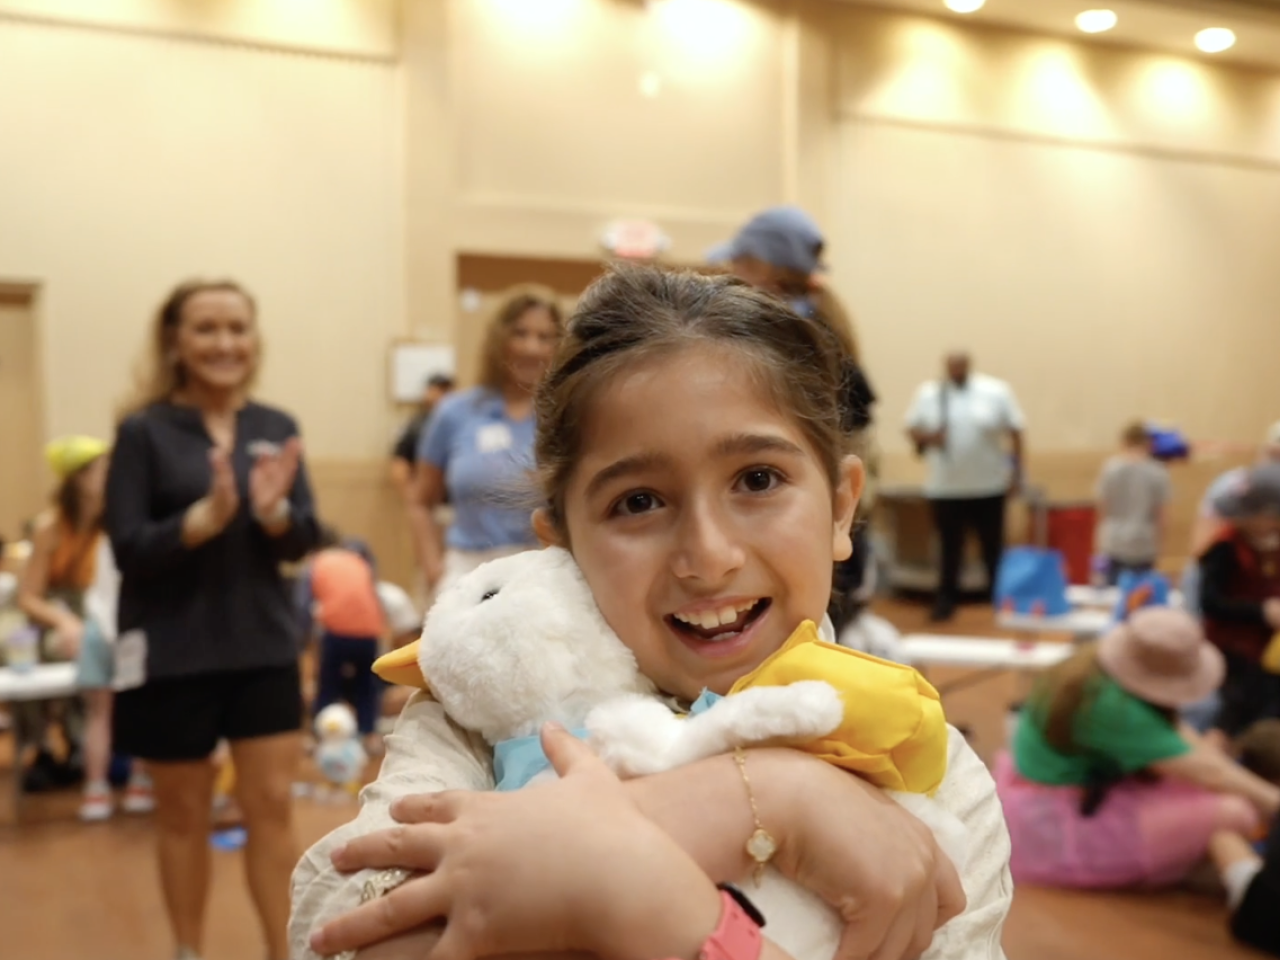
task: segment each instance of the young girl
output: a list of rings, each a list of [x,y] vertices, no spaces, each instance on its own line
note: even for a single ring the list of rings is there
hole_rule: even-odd
[[[1151,607],[1139,611],[1100,640],[1046,674],[1033,693],[1013,740],[1012,757],[1003,754],[997,764],[997,779],[1013,843],[1013,873],[1018,882],[1086,888],[1169,885],[1180,881],[1205,857],[1211,837],[1220,830],[1246,836],[1280,810],[1280,789],[1247,772],[1219,749],[1180,726],[1176,710],[1201,699],[1221,682],[1224,670],[1221,654],[1206,642],[1194,619],[1183,611]]]
[[[115,636],[114,607],[115,577],[109,548],[101,531],[108,444],[90,436],[68,436],[55,439],[46,448],[46,458],[59,481],[54,508],[37,520],[31,555],[24,569],[19,589],[19,604],[28,617],[46,631],[46,652],[52,659],[77,661],[77,677],[86,708],[83,742],[85,767],[84,795],[79,814],[84,821],[100,821],[111,817],[114,808],[107,774],[111,758],[112,656],[109,638]],[[139,764],[135,768],[123,803],[128,812],[148,812],[153,806],[150,785]],[[94,598],[109,613],[94,617]]]
[[[844,457],[838,402],[839,356],[828,333],[775,299],[727,279],[631,268],[610,273],[586,293],[538,395],[536,452],[546,504],[534,517],[541,539],[571,549],[605,618],[660,689],[688,704],[705,688],[721,693],[775,652],[803,620],[824,621],[835,563],[850,555],[850,527],[862,478],[858,460]],[[850,954],[897,960],[933,945],[932,957],[1002,958],[999,933],[1011,897],[1007,840],[992,780],[952,730],[948,773],[937,798],[967,825],[973,854],[959,890],[954,872],[921,825],[868,785],[796,750],[750,750],[743,770],[728,755],[625,784],[633,800],[717,882],[739,880],[753,863],[744,846],[759,821],[779,842],[775,862],[781,870],[841,909],[847,923],[844,946]],[[427,818],[438,801],[411,795],[448,790],[492,791],[492,753],[481,741],[450,724],[438,704],[419,694],[405,707],[377,782],[365,791],[360,816],[313,847],[295,870],[291,939],[295,958],[335,954],[398,936],[377,948],[379,957],[422,957],[436,934],[423,926],[449,914],[418,878],[397,885],[403,870],[431,870],[433,823],[407,825],[390,834],[377,831],[401,819]],[[481,887],[513,887],[511,877],[567,872],[589,884],[591,865],[559,860],[531,865],[515,846],[450,885],[458,904]],[[544,949],[535,914],[512,910],[491,917],[508,948]],[[605,936],[621,933],[611,915],[595,917]],[[357,909],[362,900],[386,892],[386,900]],[[342,854],[345,840],[365,838]]]

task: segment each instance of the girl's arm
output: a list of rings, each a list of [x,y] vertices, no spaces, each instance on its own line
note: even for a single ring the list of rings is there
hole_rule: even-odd
[[[1191,752],[1152,764],[1151,769],[1160,775],[1196,784],[1214,792],[1236,795],[1249,800],[1264,818],[1269,819],[1280,812],[1280,788],[1254,775],[1211,745],[1199,741],[1192,743]]]
[[[966,824],[973,853],[963,875],[963,892],[957,888],[955,873],[921,825],[874,788],[810,756],[787,750],[750,752],[749,767],[763,822],[780,842],[779,868],[838,907],[847,925],[841,956],[866,956],[890,939],[902,948],[922,933],[925,943],[936,919],[956,918],[936,933],[928,956],[937,960],[1001,960],[1000,931],[1013,894],[1008,872],[1009,840],[991,777],[957,732],[951,730],[950,769],[936,799]],[[754,826],[742,779],[732,759],[720,757],[626,785],[638,806],[682,846],[714,881],[740,880],[750,865],[743,846]],[[362,960],[422,957],[435,932],[420,927],[433,916],[402,896],[379,905],[381,935],[359,941],[371,944],[359,953]],[[415,867],[409,850],[424,827],[412,823],[381,835],[396,851],[365,862]],[[406,822],[421,819],[434,801],[415,796],[399,804],[395,814]],[[349,905],[324,912],[324,919],[349,912]],[[295,949],[307,927],[293,929]],[[396,931],[413,931],[394,940],[384,940]],[[895,960],[903,951],[884,954]],[[305,950],[296,956],[314,958]]]
[[[33,536],[31,553],[19,574],[17,597],[19,607],[25,615],[41,627],[59,631],[71,632],[79,628],[80,620],[69,610],[47,600],[49,561],[57,545],[58,531],[56,522],[51,515],[46,514],[39,520]]]

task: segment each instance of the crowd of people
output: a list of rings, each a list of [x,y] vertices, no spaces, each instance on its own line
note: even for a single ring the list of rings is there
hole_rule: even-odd
[[[851,322],[822,275],[823,236],[808,215],[790,206],[761,212],[713,255],[726,269],[716,276],[621,265],[593,283],[568,319],[550,290],[513,289],[491,319],[476,387],[434,377],[391,454],[391,478],[403,498],[421,583],[385,584],[367,545],[320,523],[297,421],[253,398],[263,339],[254,298],[233,281],[183,283],[169,294],[154,320],[145,373],[122,411],[113,442],[65,436],[47,451],[59,484],[53,507],[37,521],[18,596],[51,658],[77,660],[82,696],[73,707],[23,709],[37,743],[54,721],[83,752],[83,819],[110,818],[112,756],[130,760],[124,808],[153,812],[165,906],[178,960],[201,955],[210,872],[209,845],[218,750],[228,754],[246,832],[245,873],[270,959],[328,957],[374,948],[388,958],[577,950],[631,958],[780,955],[760,934],[746,893],[725,887],[767,862],[838,908],[849,956],[997,957],[1014,881],[1099,889],[1179,883],[1205,861],[1218,866],[1237,937],[1280,955],[1280,764],[1280,427],[1271,434],[1259,464],[1216,481],[1200,513],[1186,587],[1190,610],[1143,609],[1042,676],[992,777],[962,736],[950,729],[937,801],[963,824],[971,854],[954,863],[924,826],[869,784],[803,752],[751,749],[622,783],[565,730],[543,730],[542,748],[561,779],[514,792],[495,792],[493,746],[455,725],[429,693],[390,690],[372,671],[378,654],[416,637],[425,604],[488,561],[552,544],[570,550],[604,619],[671,706],[686,711],[707,691],[724,696],[811,621],[824,641],[854,646],[874,579],[867,520],[875,484],[874,393]],[[1024,416],[1009,384],[977,371],[960,350],[914,396],[904,427],[925,465],[941,560],[933,619],[955,616],[966,532],[977,534],[990,587],[1000,566],[1007,500],[1022,488]],[[298,856],[291,819],[305,718],[345,699],[368,749],[385,755],[355,819]],[[1162,551],[1170,482],[1139,422],[1098,478],[1098,549],[1112,578],[1154,570]],[[314,639],[317,687],[305,703],[299,653]],[[62,762],[42,750],[30,775],[57,778]],[[379,717],[397,715],[396,736],[381,740]]]

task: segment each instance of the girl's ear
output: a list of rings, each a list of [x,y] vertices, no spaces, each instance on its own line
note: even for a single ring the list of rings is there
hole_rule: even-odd
[[[557,546],[561,547],[565,546],[548,509],[543,506],[535,510],[532,515],[532,523],[534,531],[542,547]]]
[[[851,528],[865,482],[865,471],[861,460],[855,456],[848,456],[842,461],[834,491],[833,510],[833,561],[839,562],[848,559],[852,554]]]

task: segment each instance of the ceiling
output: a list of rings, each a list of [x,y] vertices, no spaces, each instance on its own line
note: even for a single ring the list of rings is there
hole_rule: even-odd
[[[851,3],[913,11],[954,20],[1008,26],[1035,32],[1068,36],[1082,42],[1142,47],[1203,59],[1280,71],[1280,0],[987,0],[982,10],[966,15],[949,12],[942,0],[844,0]],[[1238,43],[1230,50],[1212,55],[1201,53],[1194,45],[1194,35],[1205,27],[1227,27],[1235,31]],[[1109,8],[1118,14],[1117,27],[1103,34],[1084,34],[1073,26],[1077,13],[1094,8]]]

